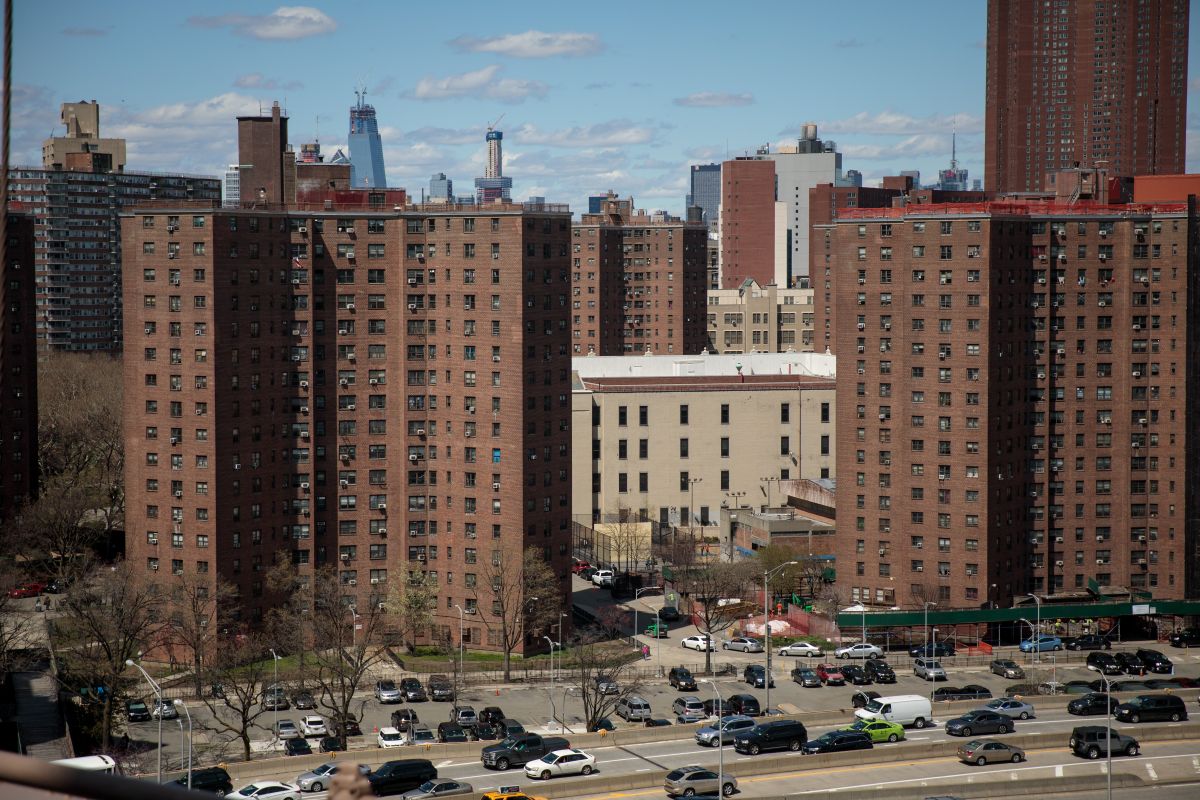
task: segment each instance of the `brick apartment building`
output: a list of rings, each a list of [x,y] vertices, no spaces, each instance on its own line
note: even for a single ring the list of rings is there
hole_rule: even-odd
[[[38,481],[37,441],[38,435],[35,322],[34,231],[33,219],[21,214],[9,214],[6,223],[4,257],[0,265],[0,523],[10,518],[23,502],[36,496]]]
[[[1195,417],[1197,217],[1185,204],[1143,206],[1071,202],[1001,202],[842,211],[829,227],[838,355],[838,513],[837,576],[856,601],[917,608],[925,598],[956,608],[1009,600],[1026,592],[1073,591],[1113,584],[1176,599],[1200,592],[1195,490],[1196,432],[1183,423]]]
[[[600,201],[600,213],[583,215],[573,229],[572,293],[572,352],[576,354],[619,355],[631,353],[698,354],[706,344],[705,302],[708,249],[707,226],[697,218],[686,221],[663,214],[650,215],[634,209],[633,199],[621,200],[611,193]]]
[[[767,159],[748,157],[723,162],[721,174],[722,188],[721,207],[721,288],[736,289],[747,279],[753,279],[760,285],[776,283],[776,254],[775,163]]]
[[[391,583],[417,571],[434,574],[442,587],[438,625],[457,625],[456,603],[473,610],[481,576],[492,559],[514,560],[528,546],[541,547],[559,575],[567,575],[570,512],[568,274],[571,215],[565,207],[540,205],[436,206],[397,205],[343,199],[308,206],[260,204],[256,210],[185,206],[145,208],[125,215],[125,431],[128,558],[149,570],[218,575],[239,587],[243,619],[258,620],[272,600],[263,582],[276,558],[291,558],[304,573],[335,563],[347,602],[379,602]],[[496,647],[483,622],[492,609],[481,586],[479,617],[468,617],[464,638],[470,646]],[[245,185],[269,185],[279,172]]]
[[[752,279],[747,279],[740,288],[709,290],[707,300],[708,353],[730,353],[812,351],[814,339],[813,320],[813,290],[806,288],[781,288],[774,285],[760,286]]]
[[[1040,191],[1045,175],[1077,165],[1092,167],[1104,165],[1115,175],[1173,174],[1184,171],[1187,117],[1189,1],[1185,0],[1143,0],[1134,4],[1096,0],[1059,0],[1051,5],[1039,0],[988,0],[985,132],[985,177],[987,190],[1001,192]]]

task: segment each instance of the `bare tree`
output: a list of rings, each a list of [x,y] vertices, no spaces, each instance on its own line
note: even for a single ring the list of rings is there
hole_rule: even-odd
[[[430,631],[440,595],[438,583],[426,573],[414,572],[403,576],[398,580],[391,581],[385,603],[390,641],[398,640],[410,655],[415,653],[417,639]]]
[[[736,612],[737,604],[729,601],[739,600],[742,592],[748,585],[748,571],[743,565],[717,561],[709,563],[698,563],[676,572],[675,584],[681,595],[690,600],[698,621],[697,627],[715,643],[716,635],[730,628],[737,619]],[[705,651],[705,668],[707,673],[712,671],[712,652]]]
[[[215,655],[217,641],[232,619],[238,596],[237,588],[219,577],[211,581],[208,576],[187,574],[168,576],[163,582],[163,589],[170,598],[171,611],[167,633],[173,646],[185,650],[192,668],[194,686],[197,696],[203,696],[205,661]]]
[[[262,632],[265,645],[281,653],[297,655],[298,661],[298,671],[302,685],[307,678],[310,664],[309,649],[313,639],[313,617],[314,601],[312,587],[307,578],[301,576],[290,559],[280,559],[267,570],[265,582],[275,601],[265,614]]]
[[[623,506],[618,509],[617,522],[601,525],[609,538],[613,556],[613,565],[615,569],[625,572],[636,571],[639,565],[643,564],[650,555],[650,523],[639,518],[638,512]]]
[[[66,673],[90,687],[105,687],[100,725],[101,748],[108,751],[112,732],[114,705],[125,697],[137,679],[127,669],[125,661],[138,656],[141,651],[162,643],[163,624],[159,617],[163,602],[160,586],[127,562],[119,562],[109,567],[101,567],[71,587],[64,596],[61,606],[63,612],[57,620],[58,648]]]
[[[213,682],[221,686],[223,696],[215,697],[208,693],[201,693],[202,701],[209,711],[212,718],[205,723],[211,730],[230,734],[240,741],[245,761],[251,758],[251,732],[266,710],[262,700],[264,691],[273,674],[263,657],[267,652],[266,642],[258,635],[222,637],[219,647],[209,669]]]
[[[524,640],[526,634],[548,629],[551,624],[557,621],[561,602],[561,584],[539,549],[531,547],[524,551],[519,562],[513,564],[514,558],[505,558],[505,551],[495,550],[489,565],[485,568],[482,591],[491,593],[481,595],[479,586],[474,590],[476,601],[483,606],[481,616],[488,629],[498,634],[503,653],[504,682],[511,681],[511,655]]]
[[[0,677],[23,666],[25,661],[22,655],[29,647],[30,637],[33,632],[33,620],[8,593],[19,584],[18,576],[6,568],[0,568]]]
[[[571,652],[568,666],[574,673],[579,689],[587,731],[594,731],[601,720],[613,713],[621,700],[638,694],[643,689],[643,685],[634,666],[640,659],[640,654],[636,660],[628,649],[608,641],[603,633],[596,631],[585,632]],[[614,683],[617,688],[616,693],[603,693],[599,679]]]
[[[98,549],[105,540],[104,526],[94,517],[96,497],[91,487],[70,483],[65,477],[59,476],[50,479],[43,485],[39,499],[23,509],[15,544],[16,550],[30,560],[49,565],[51,576],[65,586],[78,579],[92,568],[97,561]]]

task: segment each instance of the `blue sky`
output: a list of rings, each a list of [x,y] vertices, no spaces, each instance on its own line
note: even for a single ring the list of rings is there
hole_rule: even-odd
[[[981,0],[767,4],[672,0],[596,3],[459,0],[453,3],[344,1],[285,7],[276,2],[62,1],[48,7],[32,2],[15,3],[13,161],[39,163],[41,139],[59,131],[59,103],[92,98],[102,103],[102,133],[129,141],[129,168],[218,174],[236,158],[236,117],[280,99],[291,117],[290,138],[297,147],[318,133],[326,155],[344,145],[354,86],[365,85],[381,126],[389,183],[418,195],[433,172],[445,171],[463,194],[482,171],[485,127],[503,114],[506,162],[516,198],[539,195],[580,208],[588,194],[614,190],[647,208],[682,209],[689,165],[792,140],[801,122],[815,121],[844,154],[843,167],[861,170],[868,180],[914,168],[928,181],[949,161],[951,128],[957,126],[959,159],[974,177],[982,177],[986,3]],[[1188,171],[1200,171],[1200,78],[1191,78]],[[1199,75],[1197,17],[1193,8],[1189,75]]]

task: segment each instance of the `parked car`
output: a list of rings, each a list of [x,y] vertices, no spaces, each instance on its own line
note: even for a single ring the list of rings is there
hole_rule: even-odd
[[[710,795],[720,794],[729,797],[737,790],[737,779],[727,773],[721,776],[708,768],[697,766],[687,766],[670,771],[666,776],[664,783],[664,790],[668,797]]]
[[[653,727],[667,727],[672,725],[671,721],[665,718],[653,718],[645,720],[644,726],[648,728]]]
[[[807,732],[805,727],[800,721],[786,720],[771,720],[757,725],[744,733],[736,735],[734,742],[735,750],[740,753],[755,755],[766,751],[787,749],[798,753],[807,741]]]
[[[233,791],[232,783],[229,774],[224,768],[218,767],[193,769],[191,776],[191,789],[195,791],[223,796],[227,795]],[[186,788],[188,784],[188,775],[171,782],[173,786]]]
[[[706,718],[703,702],[696,695],[685,695],[676,698],[672,705],[672,711],[676,716],[678,722],[682,723],[699,721]]]
[[[1186,628],[1182,630],[1172,634],[1167,638],[1170,645],[1174,647],[1183,648],[1195,647],[1200,646],[1200,628]]]
[[[334,773],[342,763],[334,761],[322,764],[309,771],[298,776],[295,783],[301,790],[308,792],[318,792],[322,791],[331,784]],[[366,765],[358,764],[358,769],[361,775],[369,775],[371,771]]]
[[[1111,692],[1145,692],[1150,690],[1149,686],[1146,682],[1138,680],[1125,680],[1123,681],[1112,681],[1111,686]]]
[[[672,668],[668,674],[668,681],[670,686],[680,691],[696,691],[697,686],[693,675],[686,667],[678,666]]]
[[[892,743],[905,739],[904,728],[899,724],[882,720],[866,720],[856,719],[853,723],[841,730],[852,731],[866,734],[873,743]]]
[[[285,740],[283,751],[285,756],[312,755],[313,751],[307,739],[303,738]]]
[[[1078,726],[1072,730],[1068,745],[1074,754],[1095,760],[1109,753],[1109,745],[1113,755],[1122,754],[1133,757],[1140,753],[1140,746],[1136,739],[1105,726]]]
[[[461,726],[454,722],[441,722],[437,728],[437,741],[441,743],[460,743],[469,741],[467,735]]]
[[[300,738],[301,734],[294,721],[288,719],[284,719],[278,721],[275,725],[273,731],[276,739],[281,740]]]
[[[328,724],[330,732],[336,736],[359,736],[363,734],[358,720],[353,717],[339,718],[341,717],[333,717]]]
[[[854,709],[864,708],[871,701],[881,696],[879,692],[869,691],[858,691],[853,694],[851,698],[851,704]]]
[[[957,750],[958,758],[966,763],[972,763],[982,766],[992,763],[1021,763],[1025,758],[1025,751],[1019,747],[995,740],[972,740],[959,746]]]
[[[220,683],[213,683],[210,687],[210,697],[223,700],[226,699],[226,694],[224,684]]]
[[[594,676],[595,689],[601,696],[614,695],[619,693],[619,687],[617,682],[609,675],[605,673],[601,673]]]
[[[482,709],[478,715],[479,722],[485,724],[498,724],[507,717],[501,708],[496,706],[489,706]]]
[[[127,700],[125,706],[126,718],[128,722],[134,722],[149,721],[151,718],[151,713],[149,707],[141,700]]]
[[[400,681],[399,689],[403,699],[409,702],[423,702],[428,700],[428,696],[424,687],[419,679],[413,678],[405,678]]]
[[[1033,704],[1014,698],[997,698],[981,706],[981,710],[987,710],[1015,719],[1026,720],[1036,715]]]
[[[721,718],[713,723],[699,729],[695,735],[696,742],[702,746],[718,747],[724,744],[732,743],[737,735],[754,727],[755,723],[752,717],[741,715],[729,715]]]
[[[948,735],[972,736],[977,733],[989,733],[1004,734],[1014,730],[1014,724],[1008,717],[989,710],[974,710],[966,713],[957,718],[949,720],[944,727]]]
[[[807,688],[820,688],[824,685],[814,669],[804,667],[791,669],[791,679],[796,683]]]
[[[1064,684],[1065,693],[1070,694],[1086,694],[1092,691],[1089,681],[1075,680],[1071,680]]]
[[[870,685],[872,680],[864,667],[856,664],[848,664],[839,670],[846,683],[854,685]]]
[[[502,738],[501,732],[497,724],[478,722],[470,731],[476,740],[484,741],[485,740],[494,740]]]
[[[809,642],[800,641],[788,644],[781,647],[778,652],[779,656],[792,657],[824,657],[823,649],[818,646]]]
[[[428,780],[415,789],[405,792],[400,796],[402,800],[430,800],[434,798],[455,797],[475,794],[473,786],[469,783],[462,781],[443,778],[437,778]]]
[[[729,640],[722,642],[722,649],[738,651],[749,653],[756,653],[763,652],[763,645],[760,640],[750,637],[739,636]]]
[[[259,780],[225,796],[237,800],[300,800],[301,792],[298,787],[272,780]]]
[[[345,749],[339,736],[328,736],[322,738],[319,743],[318,752],[323,753],[330,753],[345,751]]]
[[[1120,704],[1118,699],[1101,693],[1090,693],[1073,699],[1068,703],[1067,708],[1068,713],[1081,716],[1100,715],[1107,713],[1111,714]]]
[[[622,697],[618,702],[615,711],[616,715],[628,722],[636,722],[649,720],[652,716],[650,704],[643,697],[636,696]]]
[[[757,664],[753,664],[745,667],[743,673],[743,678],[744,682],[756,688],[765,688],[769,677],[764,666]],[[773,689],[775,685],[773,677],[770,677],[770,685]]]
[[[1117,720],[1135,723],[1146,721],[1170,721],[1175,722],[1187,720],[1188,714],[1183,699],[1177,695],[1154,694],[1152,695],[1140,695],[1118,705],[1114,715]]]
[[[573,574],[578,575],[591,566],[587,561],[576,558],[573,558],[572,569]]]
[[[1146,672],[1146,665],[1135,653],[1125,652],[1117,652],[1113,656],[1123,672],[1130,675],[1144,675]]]
[[[610,732],[615,730],[616,728],[615,724],[607,717],[603,717],[598,720],[587,725],[587,732],[594,733],[601,731]]]
[[[154,719],[172,720],[178,718],[179,714],[172,699],[156,699],[151,706],[151,717]]]
[[[578,575],[583,579],[590,582],[595,573],[599,571],[596,567],[590,565],[583,568],[579,571]]]
[[[1110,650],[1112,646],[1111,639],[1094,634],[1086,634],[1077,637],[1073,637],[1063,640],[1063,644],[1066,649],[1075,651],[1090,650]]]
[[[859,643],[839,648],[834,651],[834,656],[839,659],[862,658],[870,659],[883,658],[884,654],[881,648],[875,645],[867,643]]]
[[[643,635],[652,638],[669,638],[669,626],[666,622],[654,621],[649,624],[643,631]]]
[[[304,737],[317,736],[322,736],[326,735],[327,731],[325,720],[319,715],[304,715],[300,721],[300,728],[301,732]]]
[[[1143,648],[1136,649],[1135,654],[1143,663],[1149,672],[1160,674],[1172,674],[1174,666],[1170,659],[1160,652],[1155,650]]]
[[[742,693],[732,695],[727,701],[728,710],[730,714],[750,716],[753,717],[761,715],[762,712],[757,698],[749,694]]]
[[[857,731],[836,730],[828,732],[817,738],[806,742],[801,749],[804,754],[817,754],[872,749],[873,745],[871,738],[866,733]]]
[[[301,691],[292,694],[290,703],[298,710],[307,710],[316,708],[316,704],[315,699],[312,694],[306,691]]]
[[[26,598],[37,597],[41,595],[45,589],[45,584],[34,581],[26,581],[10,589],[8,593],[10,598]]]
[[[914,661],[914,675],[930,681],[947,680],[947,676],[945,671],[940,662],[930,659],[919,658]]]
[[[400,730],[394,727],[382,727],[377,734],[377,746],[381,748],[390,748],[401,747],[405,745],[404,737]]]
[[[1010,679],[1021,679],[1025,677],[1025,673],[1022,667],[1015,662],[1009,659],[994,659],[990,665],[990,672],[997,675]]]
[[[565,738],[557,737],[544,737],[530,732],[514,736],[510,736],[497,744],[484,747],[481,752],[481,761],[485,767],[504,771],[514,766],[521,766],[557,750],[567,749],[571,746]]]
[[[1020,643],[1019,647],[1020,651],[1025,653],[1032,652],[1037,652],[1060,651],[1062,648],[1062,641],[1059,637],[1050,635],[1040,635],[1036,637],[1024,640]]]
[[[455,700],[455,692],[453,684],[447,676],[442,674],[430,675],[428,682],[428,691],[430,696],[433,701],[449,701],[451,702]]]
[[[595,757],[581,750],[574,748],[568,748],[551,752],[534,761],[526,763],[524,767],[525,774],[530,778],[546,780],[555,777],[567,775],[589,775],[595,770]]]
[[[949,687],[952,689],[944,695],[938,696],[942,689],[934,690],[935,699],[950,700],[977,700],[990,699],[992,696],[992,692],[985,687],[974,684],[969,684],[960,688]]]
[[[921,657],[931,658],[946,657],[950,657],[955,655],[955,648],[953,644],[949,642],[931,642],[910,648],[909,655],[914,658]]]
[[[450,717],[451,720],[464,728],[473,728],[478,722],[478,715],[472,706],[466,705],[456,706],[451,710]]]
[[[1155,691],[1163,691],[1168,690],[1175,691],[1186,688],[1195,688],[1185,686],[1182,682],[1177,679],[1173,678],[1171,679],[1155,679],[1144,681],[1147,687]]]
[[[715,651],[715,646],[711,638],[703,634],[699,634],[686,637],[681,641],[681,646],[686,649],[691,649],[699,651]]]
[[[894,671],[890,665],[886,662],[881,660],[867,660],[863,666],[864,671],[869,678],[874,682],[891,684],[896,682],[896,676]]]
[[[679,621],[681,617],[679,610],[674,606],[662,606],[656,614],[658,619],[669,622]]]
[[[1123,669],[1120,663],[1116,660],[1115,656],[1109,653],[1098,651],[1089,653],[1085,663],[1087,668],[1105,675],[1119,675],[1123,673]]]
[[[403,699],[402,693],[393,680],[387,679],[375,682],[374,694],[377,701],[381,703],[400,703]]]
[[[423,759],[403,759],[401,760],[387,761],[371,773],[368,777],[373,793],[379,795],[397,794],[418,788],[424,783],[437,777],[437,770],[430,761]]]
[[[817,664],[816,673],[824,685],[831,686],[845,686],[845,679],[838,667],[832,664],[827,663]]]
[[[263,692],[262,705],[264,710],[271,711],[290,710],[290,703],[282,686],[274,686],[266,688]]]
[[[593,584],[600,587],[609,586],[613,584],[615,577],[614,571],[610,569],[599,569],[592,574],[590,579]]]
[[[437,739],[434,733],[427,725],[419,724],[411,726],[405,737],[405,745],[416,745],[431,744],[435,743]]]

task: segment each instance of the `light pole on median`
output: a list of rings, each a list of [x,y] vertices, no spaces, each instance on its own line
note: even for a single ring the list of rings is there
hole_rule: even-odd
[[[724,773],[723,766],[724,741],[723,739],[724,729],[721,722],[725,714],[725,708],[723,698],[719,691],[715,681],[707,679],[701,679],[699,683],[708,683],[712,688],[719,705],[720,713],[717,723],[717,740],[720,744],[719,751],[719,763],[717,792],[719,796],[723,796]]]
[[[659,590],[661,587],[655,586],[654,586],[640,588],[635,591],[635,597],[633,605],[635,616],[634,620],[633,637],[636,641],[638,626],[638,608],[636,604],[642,593],[653,590]]]
[[[924,604],[925,651],[926,658],[930,655],[929,648],[929,636],[928,615],[930,606],[936,607],[938,603],[931,601],[925,601]]]
[[[1111,782],[1112,768],[1111,737],[1112,711],[1111,704],[1111,683],[1108,677],[1101,674],[1101,680],[1103,680],[1105,688],[1106,710],[1106,766],[1107,800],[1111,800],[1112,796],[1112,780]]]
[[[1037,619],[1036,632],[1031,638],[1032,649],[1038,654],[1034,661],[1041,663],[1040,652],[1041,654],[1040,645],[1041,626],[1040,617],[1042,601],[1036,594],[1031,593],[1026,596],[1033,598],[1036,604],[1036,615]]]
[[[158,736],[157,782],[162,784],[162,719],[164,711],[164,702],[161,688],[151,677],[141,665],[131,659],[126,659],[125,665],[137,668],[149,683],[157,698]]]
[[[463,631],[464,609],[459,605],[456,603],[454,607],[458,610],[460,619],[458,643],[459,643],[459,650],[458,669],[455,675],[455,705],[458,705],[458,695],[459,675],[463,670]]]
[[[550,687],[549,696],[551,704],[552,714],[552,719],[556,719],[555,714],[554,689],[555,689],[554,670],[554,641],[548,636],[541,637],[550,645]]]
[[[187,787],[190,791],[192,787],[192,775],[193,771],[192,767],[193,753],[193,724],[189,709],[184,701],[180,700],[175,704],[183,708],[187,717],[188,727],[187,750]],[[180,721],[181,729],[182,736],[182,721]]]
[[[272,704],[274,716],[274,735],[277,743],[279,740],[278,711],[280,689],[278,679],[278,662],[280,658],[276,653],[273,648],[268,648],[273,658],[274,676],[274,683],[272,687]]]
[[[790,561],[779,565],[770,570],[764,571],[763,578],[764,600],[764,630],[765,674],[764,678],[765,690],[765,713],[769,713],[770,707],[770,687],[772,675],[771,670],[771,655],[769,613],[770,608],[769,581],[770,577],[788,567],[798,565],[797,561]]]

